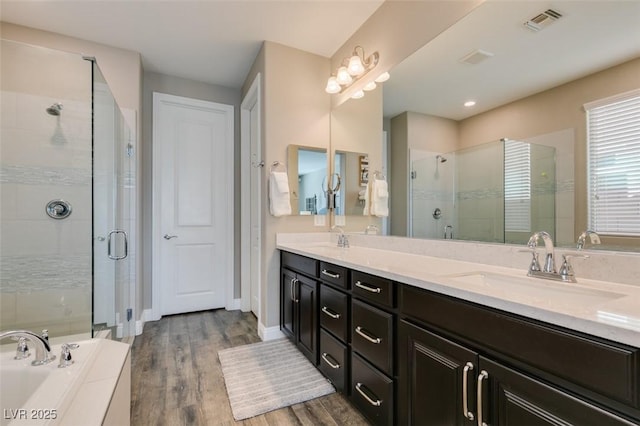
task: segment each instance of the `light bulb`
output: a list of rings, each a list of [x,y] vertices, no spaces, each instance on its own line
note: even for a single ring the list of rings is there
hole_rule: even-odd
[[[337,82],[341,85],[348,85],[352,83],[352,78],[348,71],[346,67],[343,66],[339,68],[338,69],[336,77]]]
[[[328,80],[327,83],[325,90],[327,93],[332,94],[338,93],[342,90],[335,76],[331,76]]]
[[[360,90],[356,92],[350,97],[353,99],[359,99],[363,97],[364,97],[365,94],[364,91]]]
[[[364,86],[363,90],[366,91],[370,91],[374,90],[377,86],[375,82],[371,81],[373,82],[370,82],[366,85]]]
[[[365,69],[363,64],[362,61],[358,55],[355,55],[350,58],[348,65],[348,72],[353,76],[358,76],[364,73]]]
[[[375,79],[375,82],[380,83],[382,83],[386,81],[390,78],[390,74],[387,72],[385,72],[383,73]]]

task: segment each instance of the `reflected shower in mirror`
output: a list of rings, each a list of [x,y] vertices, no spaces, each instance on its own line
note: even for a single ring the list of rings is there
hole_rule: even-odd
[[[502,219],[490,226],[481,209],[471,233],[464,233],[465,224],[456,222],[464,212],[456,211],[444,202],[420,213],[432,221],[436,206],[440,208],[439,226],[408,222],[412,209],[416,210],[414,195],[445,199],[459,209],[463,203],[452,196],[454,177],[447,175],[455,170],[476,173],[504,170],[496,166],[499,156],[472,158],[463,165],[458,152],[508,136],[514,139],[555,148],[555,171],[554,222],[538,226],[532,218],[532,231],[545,230],[551,232],[557,246],[574,247],[579,234],[587,228],[587,136],[585,104],[640,88],[640,28],[637,24],[640,8],[639,2],[561,2],[556,5],[562,17],[537,33],[522,24],[543,11],[538,1],[503,2],[488,0],[391,70],[393,77],[383,88],[384,127],[389,133],[390,165],[389,176],[393,192],[390,217],[392,234],[428,238],[443,238],[445,225],[452,225],[454,238],[517,242],[508,232],[500,236]],[[638,238],[605,236],[599,248],[638,250]],[[418,172],[414,179],[407,178],[421,160],[430,181]],[[478,188],[456,188],[458,196],[477,194]],[[502,19],[489,27],[483,24],[498,14]]]
[[[443,154],[416,150],[411,150],[411,183],[410,236],[422,238],[445,238],[500,243],[525,244],[534,229],[547,229],[555,236],[556,194],[555,147],[505,139],[497,141]]]
[[[295,145],[289,145],[287,150],[288,160],[288,173],[291,199],[292,215],[324,215],[327,211],[327,204],[326,195],[322,187],[323,183],[328,175],[327,166],[327,150],[323,148],[319,148]]]
[[[367,154],[347,151],[336,150],[334,157],[334,171],[341,176],[341,185],[336,198],[336,214],[346,216],[363,214],[365,200],[364,196],[366,187],[368,181],[369,163]]]

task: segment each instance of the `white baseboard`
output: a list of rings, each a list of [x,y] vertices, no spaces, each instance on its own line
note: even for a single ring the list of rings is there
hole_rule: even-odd
[[[153,311],[150,309],[144,309],[140,318],[140,319],[136,321],[135,326],[135,334],[136,336],[142,334],[144,326],[144,324],[148,321],[153,321],[157,319],[154,319]]]
[[[268,327],[268,328],[264,326],[260,321],[258,324],[258,334],[262,341],[267,341],[285,337],[285,335],[281,331],[279,326]]]
[[[240,310],[241,308],[241,303],[242,299],[240,298],[236,299],[232,299],[229,305],[224,308],[228,311],[235,310]]]

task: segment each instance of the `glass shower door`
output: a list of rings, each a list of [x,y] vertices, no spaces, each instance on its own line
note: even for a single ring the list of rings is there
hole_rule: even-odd
[[[94,61],[93,66],[93,243],[94,276],[93,307],[93,329],[94,335],[102,330],[111,330],[111,338],[123,338],[134,334],[135,328],[130,308],[131,258],[129,254],[129,231],[131,220],[130,186],[131,166],[130,131],[98,67]]]

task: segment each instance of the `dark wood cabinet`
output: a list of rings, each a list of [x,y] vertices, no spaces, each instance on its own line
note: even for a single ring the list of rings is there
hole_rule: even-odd
[[[511,426],[546,425],[640,425],[640,349],[547,323],[362,272],[283,251],[281,277],[281,330],[295,342],[299,348],[373,424],[469,426],[479,424]]]
[[[476,378],[478,370],[478,353],[405,321],[399,324],[399,355],[398,423],[405,425],[451,425],[475,425],[476,389]]]
[[[318,365],[318,313],[317,309],[318,299],[318,283],[314,280],[299,275],[296,283],[297,287],[296,302],[297,306],[298,334],[298,347],[314,365]]]
[[[629,425],[638,425],[637,420],[625,419],[613,413],[602,409],[580,399],[562,390],[544,383],[501,364],[481,356],[479,362],[480,375],[484,377],[478,387],[478,395],[482,401],[482,412],[478,412],[479,420],[487,424],[499,426],[555,425],[559,426],[572,425],[614,426]]]
[[[319,284],[314,278],[306,276],[283,267],[281,271],[280,294],[280,330],[295,343],[301,351],[314,365],[318,365],[319,328],[318,315]],[[303,271],[310,272],[317,271],[317,261],[300,256],[289,254],[285,257],[283,252],[283,266],[291,266]]]

